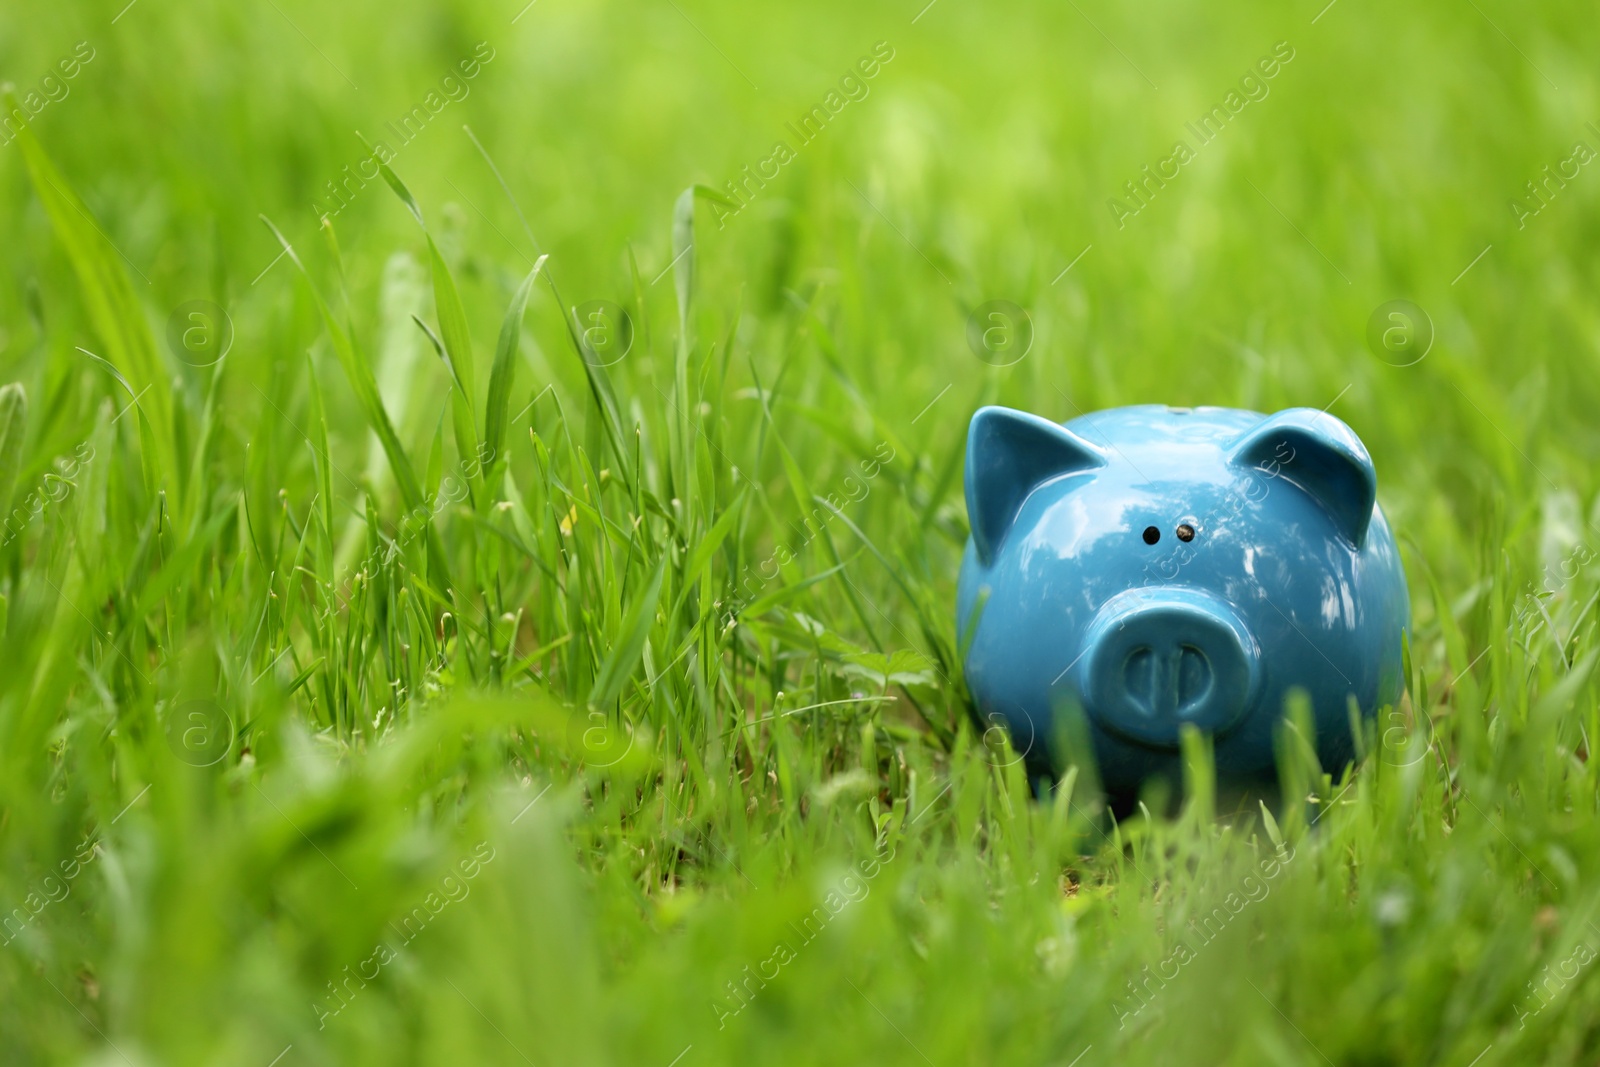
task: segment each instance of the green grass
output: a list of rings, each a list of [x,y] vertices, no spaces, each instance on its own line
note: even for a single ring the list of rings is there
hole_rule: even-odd
[[[101,1064],[585,1063],[1448,1064],[1592,1063],[1600,1046],[1600,826],[1594,763],[1600,375],[1600,171],[1587,162],[1534,213],[1525,184],[1600,141],[1599,27],[1584,4],[1265,5],[790,5],[467,0],[425,5],[97,1],[0,11],[0,75],[48,104],[0,152],[0,383],[0,441],[0,494],[11,516],[0,558],[0,1062]],[[1063,419],[1120,403],[1332,406],[1371,449],[1412,587],[1409,698],[1371,732],[1359,766],[1324,768],[1285,730],[1280,803],[1234,811],[1193,745],[1182,798],[1111,819],[1083,767],[1037,802],[1009,753],[974,736],[961,683],[951,607],[965,526],[960,459],[969,414],[992,401]],[[1152,168],[1281,41],[1294,57],[1135,214],[1107,203]],[[1028,308],[1036,338],[1020,362],[995,368],[967,348],[967,314],[988,299]],[[1425,307],[1436,334],[1424,360],[1397,368],[1367,350],[1368,316],[1396,297]],[[893,54],[809,145],[788,131],[881,41]],[[563,311],[596,300],[626,308],[634,334],[626,355]],[[176,346],[197,300],[227,308],[232,348]],[[385,143],[392,176],[353,179],[335,217],[326,184],[368,157]],[[746,165],[779,172],[735,213],[718,199]],[[416,106],[429,117],[408,145],[391,131]],[[93,58],[41,89],[84,40]]]

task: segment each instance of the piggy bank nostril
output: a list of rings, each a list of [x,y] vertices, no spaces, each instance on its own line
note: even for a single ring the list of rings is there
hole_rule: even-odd
[[[1214,677],[1210,663],[1201,649],[1185,645],[1180,651],[1178,667],[1178,696],[1181,710],[1201,706],[1210,695]]]
[[[1125,691],[1131,695],[1136,695],[1136,700],[1148,714],[1149,710],[1146,706],[1156,687],[1156,659],[1151,649],[1147,647],[1137,647],[1130,651],[1123,664],[1122,683]]]

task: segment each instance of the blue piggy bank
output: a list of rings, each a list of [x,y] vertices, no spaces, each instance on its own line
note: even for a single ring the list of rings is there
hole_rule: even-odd
[[[985,406],[972,419],[967,446],[965,493],[971,529],[959,580],[956,621],[969,689],[984,722],[1005,726],[1033,776],[1058,773],[1071,754],[1056,751],[1056,716],[1074,704],[1084,715],[1103,785],[1114,796],[1131,796],[1148,777],[1180,773],[1180,730],[1187,723],[1212,736],[1218,774],[1235,781],[1275,776],[1274,730],[1292,688],[1310,696],[1320,760],[1334,774],[1354,755],[1350,702],[1366,716],[1398,700],[1402,688],[1401,637],[1410,620],[1408,591],[1393,535],[1377,502],[1375,470],[1363,444],[1341,420],[1313,409],[1288,409],[1269,417],[1239,409],[1133,406],[1092,413],[1062,425],[1020,411]]]

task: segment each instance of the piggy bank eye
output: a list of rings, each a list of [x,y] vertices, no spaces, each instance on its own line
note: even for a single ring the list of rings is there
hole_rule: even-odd
[[[1185,523],[1179,525],[1176,530],[1176,535],[1180,541],[1187,543],[1193,540],[1196,534],[1195,528],[1189,524]]]
[[[1160,531],[1157,527],[1152,525],[1145,528],[1143,532],[1143,540],[1148,545],[1154,545],[1160,540]]]

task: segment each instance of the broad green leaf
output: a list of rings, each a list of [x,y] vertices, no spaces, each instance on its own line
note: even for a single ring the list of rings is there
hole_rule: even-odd
[[[849,655],[841,671],[844,675],[859,677],[870,681],[882,690],[892,686],[931,686],[936,684],[936,666],[932,660],[910,649],[899,649],[887,655],[880,653],[860,653]]]

